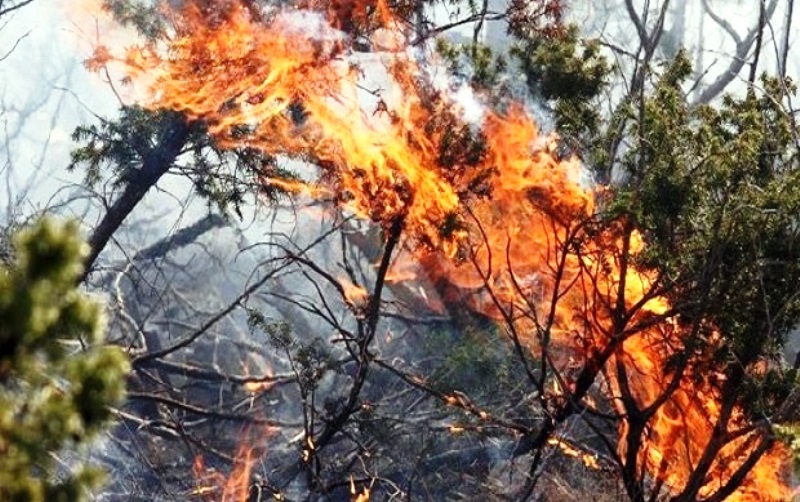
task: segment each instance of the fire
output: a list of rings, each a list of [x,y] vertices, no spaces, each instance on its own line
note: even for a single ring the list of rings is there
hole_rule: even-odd
[[[597,456],[590,453],[584,452],[574,445],[562,438],[552,438],[548,440],[548,444],[559,448],[564,455],[580,459],[587,468],[598,470],[600,466],[597,460]]]
[[[410,282],[414,280],[418,277],[418,263],[410,253],[401,250],[393,260],[386,275],[385,280],[390,283],[395,283]]]
[[[273,382],[266,380],[251,380],[253,381],[248,381],[243,384],[243,388],[249,393],[254,394],[265,392],[269,390],[274,386]]]
[[[338,281],[343,290],[343,293],[345,298],[349,304],[355,307],[362,307],[367,303],[369,296],[368,292],[361,286],[353,283],[346,279],[342,278]]]
[[[670,302],[650,292],[656,278],[630,261],[645,248],[642,236],[621,221],[600,231],[589,228],[602,198],[585,179],[579,162],[557,158],[555,137],[544,137],[524,107],[512,104],[502,112],[486,111],[474,139],[481,144],[470,158],[443,159],[440,145],[453,141],[455,101],[426,85],[426,72],[406,43],[402,27],[382,0],[307,0],[297,9],[275,9],[257,13],[235,1],[221,2],[212,17],[191,0],[172,16],[174,33],[163,44],[132,48],[123,59],[133,79],[150,83],[150,106],[180,110],[190,119],[203,122],[220,147],[257,149],[266,154],[313,161],[321,171],[318,185],[264,179],[288,190],[332,198],[360,216],[371,219],[386,229],[403,228],[407,247],[435,280],[445,280],[477,310],[513,323],[533,352],[547,346],[556,362],[564,365],[565,385],[571,386],[569,366],[599,364],[615,397],[622,395],[621,381],[641,408],[655,401],[670,384],[665,372],[671,355],[682,349],[682,329],[669,319]],[[697,383],[685,379],[649,422],[639,457],[650,473],[674,490],[681,490],[711,437],[711,428],[721,411],[710,377]],[[777,500],[789,497],[789,490],[780,480],[783,452],[773,449],[763,457],[732,500]],[[711,493],[738,468],[742,451],[751,451],[754,432],[728,445],[714,462],[701,493]],[[379,35],[382,52],[355,54],[345,34],[354,24],[368,24]],[[619,301],[634,312],[626,324],[637,328],[620,341],[611,312]],[[364,288],[342,281],[347,301],[357,304],[368,297]],[[229,479],[240,490],[251,469],[243,468]],[[747,425],[740,411],[734,411],[733,424]],[[575,448],[555,439],[564,453],[571,454]],[[576,390],[555,381],[559,394]],[[590,467],[595,458],[574,451]],[[404,277],[399,266],[391,280]],[[306,454],[315,448],[308,436]],[[239,453],[249,460],[253,451],[245,450]],[[623,439],[628,430],[624,423],[619,433]],[[646,322],[661,315],[664,322]],[[102,61],[112,58],[104,48]]]
[[[458,211],[459,199],[455,187],[438,172],[418,167],[436,164],[437,134],[428,135],[419,124],[428,118],[420,95],[397,95],[398,107],[390,110],[386,101],[373,99],[374,109],[364,110],[365,93],[359,86],[358,73],[346,56],[342,33],[325,24],[320,15],[310,11],[275,12],[267,25],[253,20],[250,10],[234,2],[219,21],[210,25],[199,6],[189,1],[175,24],[175,37],[166,49],[152,46],[130,50],[124,59],[134,76],[148,79],[154,92],[151,106],[180,110],[193,119],[202,119],[220,146],[233,148],[247,146],[270,154],[314,159],[320,166],[327,167],[328,184],[355,212],[386,224],[403,217],[420,238],[437,246],[444,245],[439,226]],[[398,82],[403,90],[414,90],[411,72],[416,71],[412,59],[400,56],[384,69],[407,80]]]
[[[351,498],[352,502],[369,502],[370,498],[370,489],[366,485],[360,493],[357,490],[354,479],[351,474],[350,481],[350,490]]]
[[[212,469],[207,469],[202,456],[198,455],[193,463],[194,478],[197,486],[190,494],[210,501],[231,502],[241,502],[249,499],[249,494],[252,468],[255,457],[253,449],[242,443],[236,453],[236,464],[232,472],[227,476]]]

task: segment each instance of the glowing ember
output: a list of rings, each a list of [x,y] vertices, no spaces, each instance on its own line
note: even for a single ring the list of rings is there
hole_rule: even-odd
[[[482,147],[469,159],[443,157],[439,147],[453,141],[452,113],[459,104],[444,93],[427,93],[424,74],[383,2],[327,2],[308,0],[305,10],[273,10],[256,19],[249,9],[235,2],[226,2],[212,21],[194,2],[187,1],[182,11],[172,15],[175,30],[165,45],[131,49],[125,59],[132,77],[151,82],[152,98],[147,105],[182,111],[191,120],[202,120],[220,146],[256,148],[267,154],[309,160],[321,167],[320,187],[266,179],[290,191],[307,190],[313,196],[333,197],[353,211],[388,228],[400,222],[409,241],[407,245],[435,279],[443,279],[469,298],[472,307],[502,319],[507,311],[533,351],[547,346],[556,362],[565,367],[599,364],[615,397],[623,395],[622,381],[641,409],[653,402],[671,385],[665,371],[671,356],[682,349],[682,330],[667,317],[656,323],[646,321],[669,313],[670,305],[664,298],[649,294],[655,277],[629,263],[644,247],[642,237],[622,221],[599,232],[586,227],[596,210],[598,196],[583,184],[579,163],[557,159],[554,138],[541,136],[535,123],[522,107],[511,105],[504,113],[486,112],[480,127]],[[672,490],[681,490],[710,439],[712,427],[721,412],[712,382],[684,380],[649,422],[641,438],[640,461]],[[783,453],[775,447],[763,457],[730,500],[779,500],[790,494],[781,480]],[[712,492],[741,465],[742,451],[751,451],[753,432],[726,446],[713,464],[701,494]],[[354,22],[364,23],[368,6],[376,7],[381,53],[355,55],[343,33]],[[618,302],[634,313],[626,322],[624,342],[611,313]],[[365,301],[368,292],[343,280],[344,295],[352,305]],[[250,467],[244,467],[229,479],[236,499],[245,487]],[[553,440],[562,451],[593,467],[596,460],[559,440]],[[370,93],[367,75],[386,84],[384,93]],[[109,51],[98,51],[96,65],[111,59]],[[745,425],[743,414],[736,410],[731,423]],[[307,436],[304,454],[310,456],[315,443]],[[399,266],[390,279],[397,281],[407,276]],[[251,460],[252,450],[243,450],[240,455]],[[369,498],[367,488],[356,500]],[[620,432],[623,439],[628,431],[624,423]]]
[[[548,444],[559,448],[564,455],[580,459],[588,469],[599,469],[600,467],[596,455],[584,452],[574,445],[561,438],[552,438],[548,440]]]
[[[265,392],[273,387],[274,383],[270,381],[264,380],[259,381],[255,380],[253,381],[248,381],[243,384],[244,389],[248,392],[253,394],[258,393]]]

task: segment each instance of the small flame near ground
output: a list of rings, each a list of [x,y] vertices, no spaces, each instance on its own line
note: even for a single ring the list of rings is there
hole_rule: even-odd
[[[351,498],[352,502],[368,502],[370,499],[370,489],[368,486],[364,486],[360,492],[357,489],[353,476],[351,474],[350,481],[350,490]]]
[[[630,322],[631,326],[669,311],[667,299],[649,294],[653,273],[633,267],[626,260],[644,250],[644,239],[634,231],[626,241],[625,222],[589,236],[583,225],[594,214],[600,193],[586,187],[579,162],[557,158],[555,137],[543,135],[523,106],[509,103],[502,113],[486,108],[470,127],[459,127],[459,98],[440,91],[431,93],[415,51],[410,49],[401,24],[382,0],[356,0],[345,4],[308,0],[302,9],[271,9],[257,12],[237,1],[203,2],[215,7],[213,17],[195,1],[185,1],[181,10],[170,14],[171,32],[165,41],[132,47],[120,58],[101,45],[90,65],[99,68],[115,60],[123,65],[132,81],[150,88],[146,106],[179,110],[191,120],[201,120],[220,147],[257,149],[269,155],[311,160],[322,168],[319,184],[267,180],[288,190],[333,198],[351,211],[388,229],[400,221],[406,236],[405,247],[434,279],[444,279],[468,298],[473,309],[502,318],[497,305],[509,305],[529,316],[517,321],[519,332],[537,333],[531,320],[553,314],[547,342],[559,364],[580,365],[613,342],[609,305],[623,294],[626,306],[640,305]],[[720,408],[710,376],[698,382],[686,378],[650,422],[640,456],[649,473],[680,491],[708,442]],[[626,370],[632,395],[642,407],[653,402],[669,385],[665,370],[672,355],[683,349],[681,327],[667,319],[630,336],[604,367],[612,395],[621,395],[614,382],[620,368]],[[758,463],[731,500],[782,500],[791,494],[783,480],[786,452],[775,446]],[[753,432],[728,445],[714,463],[702,494],[709,493],[740,466],[742,453],[752,449]],[[352,51],[345,33],[354,23],[371,24],[382,52],[365,56]],[[235,493],[250,473],[254,451],[246,447],[236,457],[246,459],[227,481],[223,493]],[[353,304],[369,296],[360,286],[345,283],[344,297]],[[576,447],[555,439],[561,451],[590,463]],[[471,155],[452,158],[442,152],[442,145],[456,145]],[[373,79],[387,83],[382,93],[365,86],[366,75]],[[544,342],[532,334],[526,341],[535,352]],[[737,410],[731,423],[747,425],[743,414]],[[579,253],[569,244],[578,236],[583,243]],[[408,279],[398,268],[392,280]],[[479,137],[469,135],[477,126]]]
[[[259,430],[248,428],[242,432],[234,458],[233,468],[229,473],[224,473],[206,465],[204,457],[200,454],[196,455],[193,464],[194,480],[196,487],[188,494],[194,498],[216,502],[247,502],[250,498],[253,469],[257,461],[265,455],[267,439],[276,432],[273,428]]]
[[[600,468],[596,454],[594,454],[583,451],[578,447],[570,442],[562,438],[554,438],[556,437],[548,439],[548,444],[559,448],[559,449],[564,455],[580,459],[586,467],[595,470]]]

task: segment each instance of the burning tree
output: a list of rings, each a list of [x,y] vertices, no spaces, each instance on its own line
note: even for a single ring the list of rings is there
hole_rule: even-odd
[[[184,170],[211,198],[238,208],[248,188],[269,198],[288,193],[323,201],[327,220],[320,235],[304,244],[293,234],[272,236],[269,266],[232,304],[188,336],[161,349],[145,344],[134,359],[134,368],[158,366],[204,377],[226,378],[171,359],[239,306],[248,306],[250,327],[285,356],[286,379],[294,385],[296,424],[262,423],[285,431],[288,444],[298,445],[254,478],[252,449],[239,450],[238,488],[222,496],[243,499],[262,489],[281,496],[302,491],[335,496],[362,489],[384,496],[415,493],[414,479],[432,482],[425,472],[459,457],[441,451],[442,436],[457,434],[500,441],[502,448],[475,447],[463,469],[488,478],[472,494],[529,496],[539,490],[554,449],[614,473],[631,500],[779,500],[788,497],[786,454],[773,424],[791,419],[795,371],[783,364],[779,350],[800,315],[798,295],[796,128],[783,102],[794,92],[788,80],[765,78],[741,99],[727,98],[718,106],[690,106],[680,87],[691,71],[682,52],[659,68],[651,65],[660,31],[648,31],[638,16],[645,56],[619,106],[606,118],[591,110],[610,71],[596,44],[579,42],[576,31],[542,21],[561,19],[557,2],[514,2],[505,14],[523,49],[515,53],[534,91],[555,102],[556,117],[573,144],[561,149],[557,137],[544,135],[503,76],[506,66],[475,43],[464,51],[442,44],[443,59],[409,47],[430,35],[424,9],[414,2],[378,2],[302,2],[291,8],[246,2],[185,2],[180,8],[135,17],[116,4],[118,17],[146,24],[153,39],[118,56],[130,78],[150,92],[142,108],[128,109],[121,124],[80,129],[75,136],[86,143],[74,155],[95,180],[104,161],[118,169],[125,188],[95,232],[93,260],[136,203],[183,156],[194,156]],[[389,344],[394,328],[422,323],[419,304],[460,317],[493,321],[490,340],[507,344],[500,359],[518,377],[503,398],[464,390],[459,378],[436,378],[436,370]],[[415,464],[397,459],[393,448],[422,427],[429,439]],[[286,159],[299,159],[319,167],[315,176],[287,175]],[[465,57],[477,69],[469,87],[445,71],[463,64]],[[325,327],[327,337],[297,337],[304,316]],[[247,303],[257,293],[285,306],[277,311]],[[318,245],[339,238],[342,250],[329,260]],[[583,155],[604,185],[593,184],[584,166],[566,150]],[[597,444],[582,444],[568,435],[577,429],[593,432]],[[275,284],[292,273],[310,294]],[[191,413],[227,420],[234,415],[195,409]],[[101,67],[113,60],[105,49],[91,63]],[[372,231],[357,232],[355,220],[373,222]],[[509,466],[513,459],[524,459],[525,474]],[[415,279],[431,285],[430,290],[407,287]],[[411,409],[425,403],[419,414],[400,411],[397,402]],[[186,403],[162,397],[160,402],[190,408]],[[514,482],[498,482],[509,471]],[[485,6],[476,19],[491,15]]]

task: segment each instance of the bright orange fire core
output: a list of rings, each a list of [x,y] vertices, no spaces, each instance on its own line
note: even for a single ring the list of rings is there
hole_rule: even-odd
[[[616,228],[593,232],[589,223],[601,198],[585,184],[579,163],[557,159],[554,139],[541,136],[536,124],[522,106],[510,104],[501,113],[484,108],[482,123],[473,127],[483,138],[485,150],[472,161],[442,162],[441,144],[452,141],[453,122],[441,122],[442,117],[457,117],[464,111],[458,101],[430,84],[430,70],[408,45],[401,24],[393,20],[387,6],[378,2],[305,2],[321,11],[291,9],[259,11],[233,1],[185,2],[182,11],[170,13],[174,31],[163,45],[132,49],[124,60],[134,80],[150,82],[150,106],[182,111],[190,120],[202,120],[220,146],[254,148],[268,154],[308,160],[321,167],[321,185],[351,210],[388,228],[401,221],[407,247],[417,253],[435,280],[443,279],[463,293],[473,307],[513,325],[537,355],[545,344],[568,389],[579,368],[592,363],[607,347],[616,347],[602,363],[609,393],[620,396],[623,380],[641,409],[656,400],[671,382],[665,369],[671,356],[682,349],[682,330],[669,316],[670,305],[664,298],[651,293],[654,275],[629,263],[644,246],[641,236],[620,222]],[[680,492],[709,441],[720,407],[710,377],[701,382],[684,378],[642,433],[639,461],[671,490]],[[782,500],[790,494],[782,479],[785,454],[777,447],[766,453],[730,500]],[[729,478],[753,446],[753,432],[728,445],[716,459],[700,494],[711,494]],[[358,54],[350,48],[340,11],[330,5],[350,4],[349,20],[376,11],[373,37],[380,51]],[[632,314],[621,329],[611,313],[620,306]],[[732,425],[746,425],[742,413],[735,410]],[[350,301],[367,293],[352,289]]]

